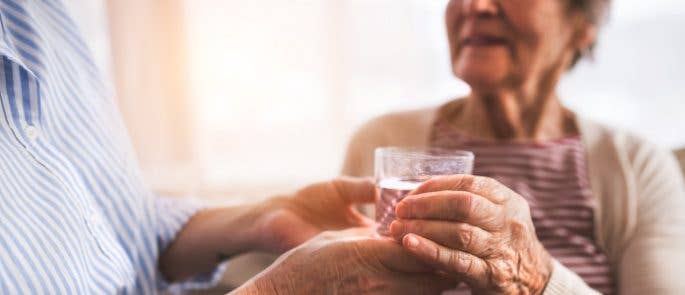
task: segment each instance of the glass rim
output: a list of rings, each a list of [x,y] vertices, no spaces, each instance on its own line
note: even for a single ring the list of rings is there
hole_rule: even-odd
[[[423,148],[417,147],[411,147],[407,148],[403,147],[380,147],[375,149],[376,156],[380,156],[384,157],[388,156],[393,157],[399,157],[421,159],[455,159],[472,160],[476,157],[473,152],[463,150],[442,148],[430,147]]]

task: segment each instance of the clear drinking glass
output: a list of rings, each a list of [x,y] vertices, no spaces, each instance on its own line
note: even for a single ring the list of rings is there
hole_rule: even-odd
[[[380,197],[376,204],[376,221],[379,225],[377,232],[383,236],[389,236],[389,226],[395,219],[395,207],[407,194],[418,187],[421,183],[435,176],[465,174],[471,174],[473,169],[474,154],[466,151],[432,148],[415,149],[389,147],[375,149],[375,179],[380,192]]]

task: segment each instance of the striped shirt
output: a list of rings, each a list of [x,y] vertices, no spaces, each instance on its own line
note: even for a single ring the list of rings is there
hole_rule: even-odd
[[[614,293],[614,278],[606,255],[596,244],[594,234],[594,213],[596,202],[591,190],[587,174],[587,166],[583,144],[579,136],[541,143],[510,143],[471,139],[456,130],[443,120],[437,120],[431,135],[431,145],[436,147],[469,150],[475,153],[474,174],[493,178],[520,194],[527,200],[530,206],[532,218],[540,241],[554,258],[581,277],[588,285],[604,294]],[[455,294],[469,293],[465,286]]]
[[[198,207],[193,205],[155,197],[143,182],[129,141],[117,108],[75,27],[60,0],[0,0],[0,294],[154,294],[167,286],[157,267],[159,256]],[[209,281],[209,276],[202,276],[197,282]]]

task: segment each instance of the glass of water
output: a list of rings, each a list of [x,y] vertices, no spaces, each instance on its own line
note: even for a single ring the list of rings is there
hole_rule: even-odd
[[[389,147],[375,149],[375,179],[380,192],[380,197],[377,202],[375,211],[376,221],[379,226],[377,232],[383,236],[389,236],[389,226],[395,219],[395,207],[406,195],[418,187],[421,183],[435,176],[465,174],[471,174],[473,169],[474,154],[466,151],[432,148],[418,149]]]

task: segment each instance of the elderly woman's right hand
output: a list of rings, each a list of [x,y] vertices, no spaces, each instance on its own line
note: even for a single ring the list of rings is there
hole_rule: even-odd
[[[352,229],[339,232],[326,232],[285,254],[266,270],[237,290],[233,294],[439,294],[443,291],[454,287],[455,283],[433,273],[430,268],[413,257],[394,241],[372,237],[373,229]]]
[[[397,205],[396,211],[399,219],[392,223],[391,230],[393,236],[402,241],[407,249],[425,262],[435,266],[440,270],[453,275],[470,286],[473,294],[542,294],[551,275],[553,262],[550,255],[537,237],[528,204],[524,198],[492,178],[467,175],[435,177],[423,184]]]

